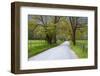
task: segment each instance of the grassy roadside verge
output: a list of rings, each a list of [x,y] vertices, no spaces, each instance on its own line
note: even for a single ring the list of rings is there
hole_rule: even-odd
[[[79,58],[87,58],[88,56],[88,45],[87,40],[77,40],[76,43],[75,47],[74,44],[73,46],[71,42],[71,45],[70,45],[73,50]]]
[[[29,40],[28,43],[28,58],[29,58],[42,52],[46,50],[54,47],[60,44],[61,42],[60,41],[56,44],[51,44],[53,45],[48,44],[45,40]]]

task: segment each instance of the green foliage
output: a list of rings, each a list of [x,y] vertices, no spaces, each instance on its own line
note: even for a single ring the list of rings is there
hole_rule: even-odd
[[[36,39],[40,37],[43,37],[41,38],[46,39],[46,33],[49,37],[53,37],[55,34],[57,39],[71,40],[72,38],[73,31],[71,27],[71,24],[68,18],[66,17],[62,17],[64,16],[58,17],[60,18],[58,22],[57,21],[55,25],[55,22],[54,24],[55,16],[32,16],[32,19],[29,20],[28,23],[29,37],[33,37],[29,39]],[[86,40],[87,34],[87,26],[88,25],[84,24],[79,25],[82,26],[81,28],[77,28],[76,31],[76,39],[78,39],[85,38]],[[78,19],[79,19],[79,17],[77,18],[78,17],[73,17],[74,22],[71,23],[75,23],[75,20]],[[84,26],[86,27],[82,27]]]
[[[34,30],[34,39],[45,39],[45,35],[46,37],[44,29],[41,25],[37,25],[39,26]]]
[[[87,40],[77,40],[76,43],[76,45],[73,45],[71,42],[71,47],[77,55],[79,58],[87,58],[88,56],[88,45]]]
[[[72,49],[76,52],[77,56],[78,54],[80,58],[88,57],[87,56],[87,52],[87,48],[84,49],[86,50],[85,52],[82,51],[84,48],[84,46],[87,46],[87,43],[85,44],[86,41],[84,40],[87,40],[88,32],[87,34],[88,30],[88,29],[86,21],[82,21],[82,18],[84,17],[71,17],[72,19],[70,23],[69,17],[62,16],[58,17],[60,16],[50,16],[34,15],[30,15],[31,18],[28,19],[28,41],[29,39],[28,45],[29,57],[30,57],[39,53],[45,50],[55,46],[62,42],[63,41],[71,40],[70,41],[73,39],[73,35],[74,33],[72,32],[75,32],[75,36],[74,37],[76,38],[74,39],[79,41],[76,41],[76,46],[75,44],[75,46],[71,44]],[[81,45],[82,45],[82,47],[78,46]],[[78,28],[76,27],[77,25],[78,27]],[[76,24],[79,23],[81,24]],[[75,31],[74,30],[75,28]]]
[[[88,33],[87,26],[83,26],[83,27],[76,30],[76,39],[81,39],[79,40],[83,39],[87,39]]]
[[[33,39],[34,36],[33,33],[37,26],[37,25],[34,20],[29,20],[28,23],[28,38],[29,40]]]
[[[67,19],[66,17],[61,17],[58,28],[56,29],[60,29],[58,31],[58,36],[60,36],[65,39],[68,40],[72,39],[71,38],[71,32],[72,34],[70,24]]]
[[[40,53],[48,49],[56,46],[60,44],[61,42],[62,44],[62,41],[58,41],[58,43],[57,44],[53,44],[51,45],[46,42],[48,41],[42,40],[28,40],[28,57],[30,57]]]

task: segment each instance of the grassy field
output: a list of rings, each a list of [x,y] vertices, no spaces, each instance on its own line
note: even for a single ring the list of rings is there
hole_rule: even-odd
[[[79,58],[87,58],[88,56],[88,44],[87,40],[77,40],[76,43],[75,47],[73,44],[72,46],[72,42],[71,44],[71,47],[77,55]]]
[[[61,42],[59,40],[57,44],[51,44],[53,45],[48,44],[45,40],[28,40],[28,57],[31,57],[44,51],[48,49],[56,46],[60,44]]]

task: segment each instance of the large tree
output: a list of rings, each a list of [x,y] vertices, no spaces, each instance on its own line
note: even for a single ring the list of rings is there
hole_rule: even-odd
[[[57,39],[56,38],[57,30],[58,22],[60,21],[60,17],[58,16],[54,16],[53,19],[54,30],[53,35],[52,42],[55,43],[56,43]]]
[[[69,17],[70,22],[72,31],[72,41],[74,46],[76,43],[76,38],[75,40],[76,36],[76,31],[78,23],[78,17]]]
[[[59,20],[58,18],[60,17],[54,16],[55,17],[51,16],[44,16],[40,15],[42,16],[34,16],[35,21],[36,19],[37,25],[38,25],[42,26],[44,29],[46,38],[45,38],[49,44],[57,43],[56,42],[56,25]]]
[[[73,45],[76,45],[76,31],[79,29],[83,28],[85,24],[86,26],[87,24],[87,18],[85,17],[68,17],[68,18],[70,22],[72,33],[72,39]]]

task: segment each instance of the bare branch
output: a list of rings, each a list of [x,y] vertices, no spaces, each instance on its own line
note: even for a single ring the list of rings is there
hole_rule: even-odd
[[[55,24],[59,22],[60,18],[60,16],[55,16],[54,18],[54,22]]]
[[[73,22],[72,17],[69,17],[69,20],[73,31]]]
[[[45,23],[42,16],[40,16],[41,21],[45,26]]]

